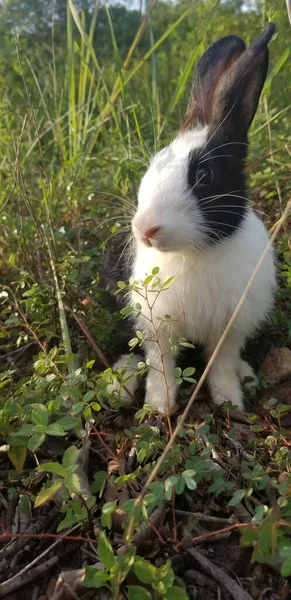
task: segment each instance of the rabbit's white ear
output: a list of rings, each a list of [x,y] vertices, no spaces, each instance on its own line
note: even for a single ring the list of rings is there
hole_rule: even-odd
[[[213,44],[203,55],[198,64],[192,87],[183,129],[191,129],[198,124],[218,127],[222,122],[228,134],[246,134],[255,114],[262,89],[266,77],[268,65],[268,44],[275,31],[274,23],[269,23],[267,29],[246,49],[243,40],[236,36],[229,36],[222,38]]]

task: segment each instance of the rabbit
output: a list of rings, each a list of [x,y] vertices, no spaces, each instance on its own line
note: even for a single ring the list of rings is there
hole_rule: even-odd
[[[169,337],[183,338],[203,345],[207,360],[211,356],[240,299],[259,258],[267,245],[269,237],[266,228],[247,202],[244,167],[248,146],[248,131],[254,117],[265,80],[268,66],[268,44],[275,32],[275,24],[269,23],[265,31],[246,48],[244,41],[235,35],[229,35],[218,40],[205,51],[197,65],[184,122],[177,137],[166,147],[154,156],[140,184],[137,209],[131,224],[135,243],[132,270],[132,280],[140,282],[157,266],[162,283],[173,276],[172,283],[156,297],[150,310],[147,301],[136,290],[131,291],[130,304],[134,307],[138,302],[142,308],[135,320],[135,326],[144,336],[143,348],[150,365],[147,375],[145,402],[158,412],[169,415],[176,411],[177,386],[175,375],[176,359],[170,349]],[[274,252],[271,247],[252,285],[247,297],[208,374],[208,382],[213,402],[217,405],[229,401],[243,411],[243,395],[241,383],[256,384],[256,377],[250,365],[240,357],[246,341],[258,328],[266,318],[272,306],[276,284],[276,268]],[[129,375],[143,357],[123,355],[115,365],[116,369],[126,369],[130,360]],[[127,391],[122,390],[121,397],[125,403],[131,401],[138,383],[135,377],[128,380]],[[161,323],[157,318],[169,314],[173,320]],[[119,384],[115,381],[108,389],[118,389]]]

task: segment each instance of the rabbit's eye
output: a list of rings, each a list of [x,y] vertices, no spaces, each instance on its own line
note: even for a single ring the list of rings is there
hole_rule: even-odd
[[[210,185],[213,181],[213,172],[210,166],[206,165],[198,164],[196,168],[195,177],[195,183],[198,185]]]

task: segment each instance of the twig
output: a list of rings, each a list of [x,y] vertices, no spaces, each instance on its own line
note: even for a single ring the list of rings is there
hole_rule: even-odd
[[[219,351],[225,340],[245,300],[257,274],[264,260],[289,214],[291,207],[291,198],[287,204],[266,246],[257,263],[255,268],[235,309],[206,367],[183,413],[180,418],[178,423],[165,448],[157,462],[151,474],[148,478],[135,502],[134,509],[138,507],[147,491],[149,485],[154,481],[165,458],[171,449],[186,418],[189,413],[192,406],[217,356]],[[128,529],[126,535],[126,540],[130,541],[134,524],[134,520],[135,509],[129,522]]]
[[[229,419],[229,420],[248,425],[250,425],[250,422],[248,417],[244,414],[242,412],[230,410],[227,408],[223,407],[219,407],[219,411]]]
[[[191,555],[208,574],[218,582],[224,586],[226,590],[230,593],[235,600],[251,600],[250,595],[230,577],[225,572],[203,555],[199,553],[196,549],[189,549],[188,551]]]
[[[99,358],[106,368],[111,368],[107,360],[92,336],[86,325],[80,316],[77,315],[68,305],[64,303],[64,306],[78,324],[81,329],[92,347],[95,351]],[[133,401],[134,399],[133,395],[125,385],[123,385],[123,388],[131,398]]]
[[[8,580],[5,581],[0,584],[0,596],[1,598],[2,585],[5,590],[5,585],[9,590],[11,585],[19,579],[22,579],[23,575],[29,570],[56,546],[63,540],[61,539],[57,539],[56,541],[47,548],[39,555],[15,575]],[[69,533],[75,530],[81,526],[81,524],[78,524],[72,528]]]
[[[60,541],[65,540],[69,541],[84,542],[88,543],[89,542],[96,544],[96,539],[91,539],[86,537],[80,536],[63,535],[59,534],[49,533],[21,533],[17,534],[10,532],[6,532],[1,534],[0,535],[0,543],[7,541],[11,538],[16,539],[22,539],[25,544],[25,539],[40,539],[40,540],[48,538],[56,539],[60,539]],[[6,549],[4,548],[2,551]]]
[[[90,343],[92,347],[106,368],[110,368],[110,366],[107,360],[102,352],[94,340],[89,331],[87,327],[83,321],[68,305],[64,303],[64,308],[68,311],[78,324],[81,329]]]
[[[222,518],[209,515],[208,515],[204,513],[187,511],[176,509],[175,508],[175,513],[180,516],[185,516],[190,517],[190,516],[204,522],[211,522],[225,524],[229,524],[230,522],[229,518]]]
[[[54,556],[44,563],[36,567],[29,572],[21,576],[18,574],[5,582],[0,584],[0,598],[4,597],[11,594],[15,591],[21,587],[26,585],[30,582],[42,575],[47,574],[48,570],[58,563],[60,557]]]

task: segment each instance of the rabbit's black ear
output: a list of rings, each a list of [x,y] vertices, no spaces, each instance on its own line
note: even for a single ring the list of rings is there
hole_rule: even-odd
[[[189,101],[186,112],[185,121],[183,125],[183,129],[191,129],[197,124],[205,125],[210,123],[212,112],[213,98],[217,87],[225,72],[236,59],[242,54],[245,49],[245,42],[240,38],[234,35],[230,35],[220,39],[211,45],[204,53],[198,63],[192,85]]]
[[[198,65],[186,114],[184,128],[192,128],[198,123],[215,127],[222,125],[230,137],[245,136],[255,115],[259,99],[266,77],[268,65],[268,44],[275,31],[274,23],[269,23],[267,28],[246,50],[244,43],[241,39],[234,36],[223,38],[211,46],[202,57]]]

